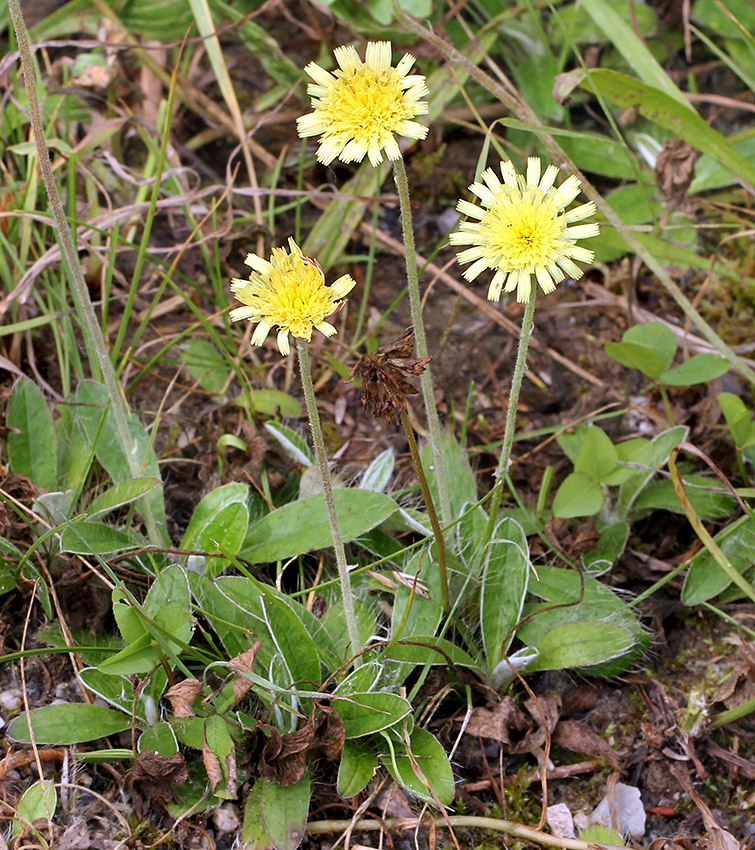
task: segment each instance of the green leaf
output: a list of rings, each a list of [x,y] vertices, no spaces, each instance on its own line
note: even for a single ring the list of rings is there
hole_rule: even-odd
[[[596,425],[588,427],[574,467],[575,473],[584,475],[596,482],[606,482],[610,475],[617,470],[618,458],[616,450],[607,434]]]
[[[727,492],[720,492],[720,482],[716,479],[698,475],[683,474],[683,478],[687,498],[698,515],[703,519],[723,519],[730,516],[735,506],[735,498]],[[668,479],[652,481],[643,490],[633,504],[633,513],[660,509],[680,513],[684,513],[674,488],[674,483]]]
[[[69,490],[79,492],[88,474],[91,462],[90,457],[90,446],[85,435],[77,423],[74,408],[65,404],[58,407],[59,416],[54,425],[56,439],[58,462],[57,478],[63,491]]]
[[[507,651],[514,636],[514,629],[520,618],[529,580],[530,567],[528,542],[520,525],[511,519],[505,518],[496,527],[488,548],[488,554],[483,568],[480,599],[480,620],[482,632],[482,641],[488,668],[491,672]]]
[[[23,556],[20,550],[11,542],[0,536],[0,595],[9,592],[15,588],[17,583],[20,568],[18,563]]]
[[[695,176],[688,190],[690,195],[722,188],[737,184],[735,176],[708,155],[702,155],[695,164]],[[729,138],[732,147],[744,156],[750,159],[755,159],[755,136],[750,129],[734,135]]]
[[[637,108],[642,116],[680,138],[702,153],[707,153],[733,174],[751,185],[755,185],[755,165],[731,145],[725,137],[710,127],[705,120],[690,108],[688,104],[683,104],[659,89],[613,70],[603,69],[593,69],[581,84],[589,90],[599,90],[602,96],[622,108]]]
[[[243,820],[240,832],[240,836],[244,850],[273,850],[273,844],[264,824],[261,808],[263,786],[268,780],[261,778],[255,782],[249,793],[245,802]]]
[[[608,40],[630,65],[640,79],[659,90],[672,99],[683,109],[693,110],[684,96],[649,50],[635,30],[634,9],[629,3],[624,4],[623,14],[605,0],[580,0],[579,6],[592,18]],[[637,11],[647,7],[643,4],[637,4]]]
[[[132,480],[133,474],[120,439],[113,412],[110,408],[108,395],[104,386],[94,381],[84,380],[79,383],[74,398],[76,420],[90,446],[96,441],[95,452],[98,460],[115,483]],[[150,438],[136,415],[130,414],[128,422],[131,437],[135,445],[142,475],[161,480],[160,472]],[[166,519],[162,488],[151,491],[145,498],[157,522],[164,531]],[[167,531],[165,537],[167,545]]]
[[[256,784],[262,783],[259,807],[264,828],[275,850],[295,850],[304,839],[311,792],[310,774],[306,773],[296,782],[284,787],[269,779],[259,779]]]
[[[306,467],[314,465],[314,457],[310,448],[305,439],[296,432],[279,422],[266,422],[264,427],[280,444],[293,461]]]
[[[57,793],[54,782],[50,780],[37,780],[22,795],[17,804],[15,817],[13,819],[12,837],[14,838],[27,828],[33,821],[41,819],[52,819],[57,806]],[[28,846],[28,840],[24,846]]]
[[[581,473],[571,473],[562,483],[556,493],[553,503],[553,515],[560,518],[569,518],[587,516],[598,513],[603,506],[604,498],[601,487],[587,476]]]
[[[255,414],[277,415],[288,418],[297,418],[302,415],[301,406],[297,400],[288,393],[273,389],[255,389],[241,394],[234,399],[233,404],[244,408],[250,417]]]
[[[138,745],[139,752],[144,752],[149,750],[157,752],[160,756],[169,757],[178,752],[178,745],[176,737],[172,727],[168,722],[162,721],[146,729],[139,738]]]
[[[250,526],[240,553],[243,558],[253,563],[269,562],[285,559],[311,551],[332,546],[332,539],[324,496],[320,493],[288,504],[270,513]],[[348,542],[379,525],[396,510],[396,503],[387,495],[371,491],[350,488],[335,490],[334,497],[344,542]]]
[[[129,642],[124,649],[108,658],[99,665],[101,672],[116,676],[136,675],[150,673],[160,662],[160,654],[154,645],[150,634],[145,632],[137,639]]]
[[[320,653],[328,666],[339,663],[339,658],[325,630],[319,631],[319,623],[303,606],[286,601],[276,590],[246,577],[228,576],[211,581],[198,574],[189,573],[191,588],[205,614],[231,656],[244,651],[257,639],[263,640],[255,663],[268,670],[276,656],[285,664],[284,676],[289,684],[302,681],[319,683],[321,674]],[[316,635],[318,644],[312,635]]]
[[[148,546],[150,542],[131,531],[126,532],[96,521],[76,520],[67,524],[61,535],[60,542],[60,551],[84,554],[107,555],[134,548]]]
[[[174,665],[184,645],[191,641],[193,630],[188,585],[185,572],[179,566],[170,566],[157,575],[140,610],[125,600],[125,594],[117,587],[113,592],[113,612],[122,635],[127,645],[122,651],[99,664],[99,670],[115,675],[124,675],[148,672],[165,658]]]
[[[410,578],[419,575],[418,582],[426,588],[427,596],[418,592],[413,593],[411,588],[399,583],[394,595],[390,634],[396,639],[409,638],[416,634],[434,635],[442,617],[442,610],[440,602],[440,586],[438,566],[432,549],[429,547],[415,553],[402,571]]]
[[[599,824],[594,824],[580,830],[579,835],[579,840],[597,844],[609,844],[621,847],[625,844],[624,840],[620,834],[613,828]]]
[[[670,366],[677,348],[676,338],[671,330],[661,322],[652,322],[633,326],[625,332],[620,343],[607,342],[605,348],[607,354],[628,368],[636,368],[655,380]]]
[[[601,574],[610,570],[623,552],[627,542],[630,528],[629,523],[622,521],[611,524],[603,530],[595,548],[589,551],[583,555],[583,565],[586,571],[593,575]]]
[[[48,706],[33,710],[29,714],[36,744],[50,744],[65,745],[94,740],[129,729],[132,721],[121,712],[99,706],[77,703],[67,703]],[[31,743],[26,714],[14,718],[8,726],[7,735],[13,740],[25,743]]]
[[[39,388],[31,381],[22,378],[15,384],[8,400],[6,416],[6,424],[9,430],[7,443],[8,459],[12,472],[28,476],[36,485],[50,491],[57,490],[57,447],[51,415],[46,401]]]
[[[350,798],[362,791],[372,779],[378,767],[378,760],[374,749],[369,742],[361,739],[351,739],[344,742],[338,773],[338,792],[341,797]]]
[[[115,485],[106,490],[94,499],[87,507],[84,513],[90,519],[104,515],[114,510],[137,500],[161,485],[161,481],[155,478],[137,478],[125,481]]]
[[[682,593],[682,600],[685,605],[696,605],[715,597],[729,586],[731,581],[707,549],[703,548],[692,558]],[[755,520],[746,514],[731,523],[713,538],[733,568],[742,574],[755,563]]]
[[[182,608],[185,612],[190,613],[190,591],[187,578],[187,572],[181,567],[177,565],[171,565],[159,572],[154,579],[142,606],[145,614],[150,617],[156,617],[169,606]]]
[[[409,737],[409,745],[413,758],[409,754],[403,743],[392,741],[393,753],[384,743],[381,754],[381,760],[393,777],[405,788],[426,802],[437,806],[438,802],[445,806],[450,805],[454,796],[454,784],[453,773],[446,752],[438,741],[430,732],[417,726],[412,731]]]
[[[398,723],[411,712],[411,704],[405,699],[395,694],[383,692],[349,694],[348,698],[333,700],[332,707],[336,710],[343,720],[347,739],[362,737],[388,728]]]
[[[79,677],[87,688],[114,707],[122,711],[129,717],[134,716],[137,726],[144,727],[156,721],[158,714],[158,705],[167,684],[167,672],[161,667],[154,671],[145,686],[135,693],[133,683],[126,676],[107,674],[94,667],[87,667],[80,672]]]
[[[246,504],[248,496],[248,485],[232,483],[217,488],[205,496],[195,508],[181,544],[182,549],[214,553],[224,551],[234,555],[238,554],[246,534],[249,520],[249,512]],[[230,562],[225,558],[211,558],[206,561],[205,574],[211,578],[219,574]]]
[[[628,478],[621,484],[618,515],[625,518],[633,506],[634,502],[642,491],[649,483],[659,469],[667,463],[673,449],[688,437],[689,429],[685,426],[675,426],[662,432],[652,439],[648,445],[642,448],[634,462],[642,463],[647,469],[638,469],[635,474]]]
[[[469,455],[465,448],[460,445],[453,435],[444,432],[441,439],[441,446],[440,450],[445,462],[446,481],[450,489],[451,512],[454,517],[461,516],[465,503],[473,503],[477,501],[477,486],[475,476],[469,462]],[[422,464],[425,471],[435,505],[437,510],[440,502],[435,473],[432,446],[427,443],[422,446],[421,453]]]
[[[179,345],[179,352],[182,363],[189,372],[192,378],[199,383],[202,388],[211,393],[220,394],[229,378],[230,368],[225,358],[218,350],[215,345],[207,340],[196,337],[192,337]]]
[[[217,715],[213,715],[205,719],[204,730],[204,745],[203,749],[208,748],[216,757],[223,777],[216,783],[216,779],[211,779],[211,787],[214,795],[222,799],[234,799],[236,795],[236,779],[231,770],[235,773],[235,749],[226,718]]]
[[[400,641],[385,648],[381,657],[387,659],[406,663],[416,667],[420,665],[447,665],[449,661],[455,665],[476,669],[478,665],[470,655],[450,641],[435,636],[425,635],[415,635],[410,638]],[[440,651],[436,651],[430,647],[437,647]]]
[[[657,378],[662,374],[664,367],[662,358],[653,348],[635,343],[627,342],[616,343],[608,341],[605,345],[606,354],[628,368],[636,368],[647,376]]]
[[[721,408],[735,444],[739,450],[746,445],[755,435],[752,434],[753,429],[750,412],[740,397],[731,393],[725,392],[718,395],[717,400]]]
[[[395,464],[395,454],[392,448],[389,448],[380,453],[369,465],[362,476],[359,486],[362,489],[371,490],[377,492],[383,492],[386,488],[392,476]]]
[[[634,643],[629,654],[623,654],[608,665],[593,661],[590,672],[601,675],[614,675],[624,669],[649,642],[649,637],[638,621],[633,611],[610,588],[588,575],[580,575],[578,571],[540,565],[530,580],[529,592],[548,603],[544,609],[541,603],[526,603],[523,612],[525,618],[517,630],[517,637],[530,646],[540,650],[540,643],[548,632],[558,626],[577,622],[616,625],[622,627],[631,633]],[[553,660],[546,657],[531,665],[528,669],[542,669],[539,665]],[[599,655],[599,647],[586,645],[591,653]],[[617,632],[621,646],[625,636]]]
[[[301,69],[291,61],[271,33],[269,28],[261,25],[247,16],[245,11],[221,0],[209,0],[213,13],[220,15],[223,19],[238,22],[235,30],[246,48],[262,66],[271,78],[286,89],[290,88],[301,79]]]
[[[342,599],[339,600],[327,609],[320,622],[327,634],[331,643],[336,648],[337,658],[341,661],[352,656]],[[353,601],[357,623],[357,629],[362,645],[366,645],[371,635],[375,634],[376,626],[375,613],[369,605],[356,597]]]
[[[623,626],[599,621],[565,622],[545,632],[534,641],[526,642],[538,651],[539,655],[528,667],[529,671],[588,667],[612,660],[626,654],[635,646],[636,640],[632,632]]]
[[[608,137],[591,133],[572,133],[559,136],[559,143],[568,156],[583,170],[622,180],[634,180],[642,171],[641,165],[634,160],[626,145]],[[612,192],[606,197],[609,202]]]
[[[755,15],[752,7],[747,0],[728,0],[723,8],[714,0],[696,0],[692,8],[692,15],[695,21],[709,29],[715,34],[728,38],[741,39],[745,37],[745,33],[755,33]]]
[[[683,363],[663,373],[658,379],[663,383],[675,386],[686,386],[713,380],[729,372],[730,365],[727,359],[714,353],[702,353],[694,355]]]

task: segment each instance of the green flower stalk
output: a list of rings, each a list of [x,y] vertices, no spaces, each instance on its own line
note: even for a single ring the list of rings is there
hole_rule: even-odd
[[[343,162],[362,162],[366,155],[373,166],[378,166],[385,157],[392,162],[400,203],[407,273],[407,285],[418,358],[428,357],[428,349],[422,315],[408,182],[406,171],[396,135],[415,140],[425,139],[429,128],[411,119],[428,112],[428,102],[421,99],[429,93],[424,75],[409,74],[415,60],[413,56],[405,54],[394,69],[391,64],[391,42],[368,42],[363,62],[352,46],[337,47],[334,52],[338,68],[331,73],[312,61],[304,70],[314,81],[307,86],[314,111],[297,119],[298,133],[303,138],[319,136],[317,159],[327,166],[337,157]],[[421,382],[440,500],[441,515],[445,524],[452,522],[449,492],[441,446],[442,429],[436,404],[431,373],[427,371],[422,374]]]
[[[321,424],[313,385],[308,344],[315,328],[327,337],[336,334],[336,328],[324,319],[338,310],[356,282],[345,274],[328,287],[321,267],[315,261],[304,256],[294,240],[289,238],[289,250],[274,247],[270,261],[250,252],[245,261],[251,269],[249,279],[233,279],[231,286],[234,296],[243,305],[231,311],[230,317],[233,321],[248,320],[258,323],[251,340],[254,345],[262,345],[273,327],[278,327],[277,342],[281,354],[290,354],[290,335],[295,336],[303,389],[316,457],[321,474],[323,489],[336,559],[348,636],[356,666],[360,663],[361,650],[349,573],[340,525],[337,513]]]
[[[579,193],[580,180],[572,175],[556,188],[557,167],[550,164],[542,175],[540,158],[529,157],[525,175],[518,174],[511,162],[500,162],[501,180],[492,169],[485,169],[480,180],[469,187],[482,204],[459,200],[457,209],[468,218],[450,238],[451,244],[469,246],[458,254],[459,263],[471,263],[462,276],[470,282],[485,270],[495,270],[488,291],[488,300],[499,301],[502,291],[516,291],[516,300],[526,304],[514,372],[511,383],[503,442],[489,508],[490,514],[484,542],[490,541],[496,523],[505,479],[508,473],[515,430],[517,406],[525,369],[538,286],[547,294],[555,291],[556,285],[569,275],[576,281],[584,273],[575,261],[591,263],[595,253],[576,244],[577,240],[599,235],[598,223],[575,224],[594,214],[596,207],[592,201],[566,210]]]

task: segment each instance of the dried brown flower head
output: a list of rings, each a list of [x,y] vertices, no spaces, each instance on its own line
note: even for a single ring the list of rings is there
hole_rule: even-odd
[[[347,380],[351,381],[358,376],[362,381],[362,406],[376,417],[383,417],[388,423],[405,409],[407,396],[417,394],[418,390],[405,378],[421,375],[433,357],[412,358],[414,347],[414,331],[410,326],[399,339],[377,349],[373,354],[360,357]]]

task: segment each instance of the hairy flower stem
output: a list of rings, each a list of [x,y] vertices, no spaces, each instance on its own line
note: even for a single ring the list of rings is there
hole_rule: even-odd
[[[127,459],[132,477],[137,478],[143,475],[142,462],[128,425],[129,412],[109,356],[108,350],[92,304],[81,264],[55,180],[46,143],[37,91],[36,78],[28,35],[19,0],[9,0],[9,9],[14,26],[20,55],[28,101],[29,114],[42,178],[48,197],[63,256],[70,272],[75,310],[82,327],[90,367],[94,376],[101,377],[107,391],[121,447]],[[141,499],[139,508],[145,522],[150,540],[157,545],[165,545],[169,542],[164,528],[160,528],[146,499]]]
[[[313,386],[308,342],[297,338],[296,343],[303,390],[315,450],[315,454],[322,478],[323,490],[334,547],[348,634],[355,666],[360,666],[362,649],[358,631],[349,572],[345,554],[343,539],[337,514],[330,472],[327,459],[323,434]]]
[[[418,358],[429,356],[422,314],[413,226],[408,181],[403,157],[393,163],[395,181],[399,196],[407,276],[407,285]],[[441,515],[444,525],[449,525],[453,521],[445,465],[441,450],[442,429],[435,401],[431,369],[427,368],[421,375],[421,386],[428,424],[437,484],[439,494]]]
[[[401,421],[408,443],[413,464],[418,478],[435,539],[436,545],[440,583],[441,602],[444,613],[448,615],[451,609],[449,595],[445,542],[442,530],[437,515],[429,486],[423,468],[413,428],[407,412],[404,408],[401,412]]]
[[[533,318],[538,286],[533,285],[523,315],[516,361],[510,387],[503,442],[496,472],[496,482],[491,492],[489,508],[489,519],[483,542],[483,549],[489,542],[493,534],[502,497],[503,487],[508,472],[515,431],[518,400],[524,376],[529,342],[534,325]]]

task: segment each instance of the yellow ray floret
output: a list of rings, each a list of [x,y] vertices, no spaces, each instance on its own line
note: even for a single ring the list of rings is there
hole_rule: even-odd
[[[470,282],[486,269],[495,270],[488,292],[488,299],[498,301],[502,291],[516,291],[517,302],[526,302],[530,298],[532,275],[546,294],[555,290],[556,284],[568,276],[578,280],[584,273],[575,261],[591,263],[595,252],[576,245],[576,241],[598,235],[598,223],[572,225],[594,214],[596,208],[592,201],[565,211],[579,193],[580,180],[571,175],[558,188],[554,185],[559,170],[550,164],[542,176],[540,158],[530,157],[525,175],[518,174],[511,162],[502,162],[500,166],[503,183],[491,168],[481,174],[482,181],[468,187],[479,198],[481,206],[461,199],[456,209],[472,220],[460,223],[458,232],[450,234],[451,245],[471,245],[457,255],[460,263],[473,263],[462,275]]]
[[[341,302],[356,283],[349,275],[343,275],[328,287],[321,268],[315,261],[303,256],[301,250],[293,240],[289,238],[289,250],[274,247],[269,261],[253,253],[248,254],[245,263],[252,268],[248,280],[233,279],[231,289],[235,297],[243,306],[234,309],[229,313],[232,321],[247,319],[258,323],[251,340],[254,345],[262,345],[272,328],[278,327],[277,344],[281,353],[287,355],[290,351],[289,334],[310,342],[314,327],[326,336],[336,334],[336,328],[324,319],[337,310]]]
[[[314,111],[297,119],[297,127],[300,138],[320,136],[317,158],[322,164],[328,165],[337,157],[343,162],[361,162],[366,154],[374,167],[382,162],[384,153],[390,161],[402,157],[394,134],[412,139],[425,139],[428,127],[410,119],[428,112],[428,103],[420,99],[428,93],[424,75],[408,74],[415,60],[410,54],[405,54],[394,69],[391,65],[391,43],[384,41],[367,43],[364,63],[351,45],[335,48],[334,55],[339,67],[331,73],[312,61],[304,70],[314,81],[307,88]]]

